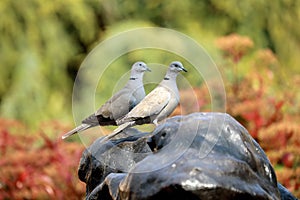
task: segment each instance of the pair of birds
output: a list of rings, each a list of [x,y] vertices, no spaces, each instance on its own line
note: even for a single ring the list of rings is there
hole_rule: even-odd
[[[157,87],[146,96],[143,84],[143,76],[145,71],[151,71],[144,62],[135,62],[132,67],[130,78],[124,88],[122,89],[114,95],[94,113],[82,121],[81,125],[68,132],[62,136],[62,140],[74,134],[95,126],[118,125],[119,127],[106,137],[109,139],[115,136],[123,130],[129,127],[149,123],[153,123],[157,126],[159,122],[169,116],[175,109],[179,102],[179,93],[176,82],[176,77],[180,71],[188,72],[179,61],[173,61],[170,65],[164,78]]]

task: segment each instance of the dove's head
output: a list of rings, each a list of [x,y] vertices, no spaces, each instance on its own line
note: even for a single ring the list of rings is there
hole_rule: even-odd
[[[149,69],[148,66],[143,62],[139,61],[139,62],[134,63],[132,67],[132,71],[136,72],[140,72],[151,71],[150,67]]]
[[[187,70],[183,67],[182,63],[178,61],[175,61],[171,63],[169,67],[169,70],[174,72],[178,72],[182,71],[187,72]]]

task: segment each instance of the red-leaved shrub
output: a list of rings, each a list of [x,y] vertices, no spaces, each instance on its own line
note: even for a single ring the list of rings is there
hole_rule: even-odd
[[[85,192],[85,185],[80,182],[77,176],[77,169],[83,149],[82,145],[78,143],[65,142],[60,139],[50,139],[44,132],[35,133],[31,133],[21,124],[15,121],[11,121],[0,119],[0,153],[1,157],[0,162],[0,199],[82,199]],[[56,128],[53,124],[53,131],[60,133],[65,130]]]

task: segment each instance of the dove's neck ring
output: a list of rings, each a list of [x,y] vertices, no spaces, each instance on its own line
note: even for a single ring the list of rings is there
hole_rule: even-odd
[[[176,80],[177,74],[178,76],[178,73],[173,71],[168,71],[164,78],[164,80]]]
[[[131,75],[129,79],[130,80],[142,80],[143,76],[144,73],[142,72],[134,72],[132,73],[131,74]]]

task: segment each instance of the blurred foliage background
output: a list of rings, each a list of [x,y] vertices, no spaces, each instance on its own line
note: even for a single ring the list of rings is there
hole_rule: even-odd
[[[290,0],[253,0],[249,1],[229,0],[225,1],[211,0],[196,0],[178,1],[164,0],[144,1],[106,0],[76,0],[54,1],[30,0],[22,1],[2,0],[0,4],[0,116],[0,145],[1,155],[7,156],[0,163],[10,169],[8,174],[0,169],[1,177],[9,174],[8,179],[0,183],[0,195],[4,190],[4,197],[29,198],[40,198],[47,197],[60,200],[66,193],[76,199],[85,194],[82,188],[71,176],[76,170],[82,147],[67,146],[58,141],[52,141],[54,137],[73,126],[72,105],[72,90],[75,78],[82,62],[95,46],[111,36],[130,29],[142,27],[163,27],[173,29],[186,34],[201,44],[216,63],[224,79],[227,96],[227,111],[245,126],[251,134],[264,148],[274,165],[280,181],[300,198],[300,156],[299,151],[300,126],[296,123],[300,118],[300,70],[299,66],[300,44],[300,1]],[[98,88],[109,87],[99,95],[99,105],[111,96],[112,80],[116,80],[129,70],[132,63],[138,60],[151,61],[162,60],[162,53],[149,50],[145,53],[137,53],[116,61],[108,71],[111,75],[102,77]],[[199,98],[200,111],[209,111],[210,97],[206,87],[190,73],[187,77]],[[42,169],[38,156],[33,152],[43,152],[44,163],[49,169]],[[30,148],[18,143],[12,135],[18,135],[23,141],[29,141]],[[36,170],[38,173],[35,179],[42,178],[37,183],[27,177]],[[182,102],[188,102],[189,94],[182,91]],[[32,139],[26,134],[27,128],[34,128]],[[76,163],[68,160],[76,151]],[[24,190],[26,184],[31,184],[35,190],[28,189]],[[21,151],[15,159],[14,147]],[[54,174],[58,169],[61,173],[60,177]],[[37,159],[31,161],[28,155]],[[68,168],[61,166],[67,162]],[[188,107],[183,113],[189,113]],[[41,138],[40,142],[31,142]],[[28,151],[32,154],[20,153]],[[167,64],[171,62],[165,58]],[[21,168],[19,162],[24,163]]]
[[[300,29],[298,23],[300,16],[300,2],[289,0],[276,0],[272,2],[256,0],[248,1],[229,0],[222,2],[214,0],[198,1],[194,0],[184,1],[151,1],[91,0],[44,1],[38,0],[15,1],[5,0],[0,2],[0,35],[1,39],[0,54],[0,110],[1,116],[20,120],[31,126],[36,125],[43,121],[55,118],[67,122],[72,121],[71,110],[71,98],[73,82],[77,71],[86,55],[100,42],[109,37],[122,31],[138,27],[155,26],[170,28],[180,31],[190,36],[204,46],[214,60],[219,60],[219,53],[214,44],[217,37],[235,32],[242,35],[246,35],[252,39],[255,45],[254,49],[269,48],[277,57],[281,64],[281,68],[273,69],[283,83],[289,85],[289,75],[300,72],[298,57],[300,53]],[[242,69],[240,73],[249,71],[246,64]],[[123,65],[130,67],[129,63],[135,60],[131,60]],[[107,99],[109,94],[103,94],[103,98]],[[283,79],[283,72],[286,76]]]

